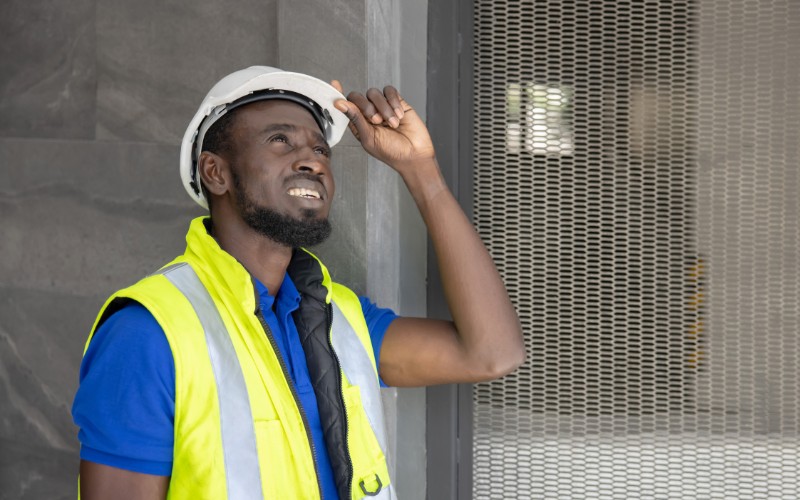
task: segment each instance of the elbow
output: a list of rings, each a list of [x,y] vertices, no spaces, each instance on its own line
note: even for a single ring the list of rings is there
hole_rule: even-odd
[[[522,365],[524,361],[524,357],[509,358],[507,359],[500,359],[492,363],[487,364],[476,378],[475,382],[482,382],[495,380],[510,374]]]
[[[497,378],[510,374],[516,370],[526,362],[527,355],[521,328],[517,322],[517,327],[514,329],[516,334],[511,337],[514,339],[513,346],[509,347],[505,356],[501,369]]]
[[[499,363],[493,374],[493,379],[500,378],[510,374],[518,369],[526,360],[526,355],[524,346],[521,347],[505,358],[502,363]]]
[[[511,373],[518,369],[526,360],[526,353],[524,345],[520,340],[519,345],[493,356],[483,363],[481,372],[475,381],[488,381],[498,379]]]
[[[516,351],[516,355],[513,361],[511,366],[506,375],[514,371],[515,371],[525,363],[527,359],[527,355],[526,350],[524,344],[521,343],[520,347]]]

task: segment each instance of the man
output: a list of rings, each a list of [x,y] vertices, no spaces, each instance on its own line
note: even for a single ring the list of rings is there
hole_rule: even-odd
[[[525,358],[519,322],[492,260],[443,180],[426,126],[393,87],[342,96],[341,84],[266,67],[253,67],[228,75],[211,90],[187,129],[181,152],[181,176],[189,194],[211,214],[191,222],[186,253],[151,276],[113,295],[101,312],[87,344],[73,412],[82,443],[80,487],[83,500],[99,498],[130,499],[197,498],[331,498],[394,497],[386,463],[379,381],[395,387],[489,380],[513,371]],[[331,167],[331,150],[348,126],[367,152],[399,172],[419,208],[435,248],[453,322],[398,317],[332,281],[323,263],[303,248],[320,243],[331,233],[328,218],[335,187]]]

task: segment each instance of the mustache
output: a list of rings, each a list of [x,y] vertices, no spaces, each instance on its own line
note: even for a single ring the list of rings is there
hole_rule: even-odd
[[[284,184],[288,184],[294,181],[302,179],[321,184],[321,182],[318,175],[313,174],[306,172],[298,172],[291,175],[284,180]]]

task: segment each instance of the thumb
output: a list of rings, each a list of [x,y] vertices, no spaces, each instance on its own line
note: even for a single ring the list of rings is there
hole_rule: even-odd
[[[370,138],[374,132],[372,124],[368,122],[359,108],[352,102],[340,99],[335,102],[334,105],[338,110],[345,114],[351,123],[351,131],[353,127],[355,127],[356,137],[361,143]]]

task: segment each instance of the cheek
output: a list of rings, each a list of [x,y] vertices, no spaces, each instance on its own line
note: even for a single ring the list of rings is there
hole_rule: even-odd
[[[253,191],[272,193],[280,192],[283,188],[283,177],[274,171],[271,171],[263,167],[252,172],[250,179],[253,185],[249,186]]]

